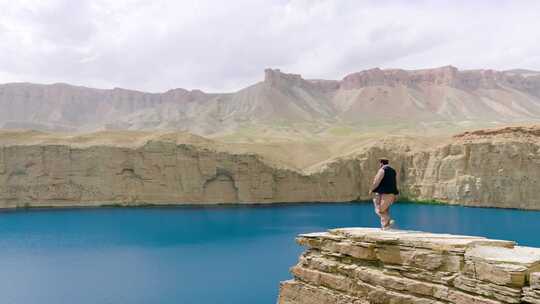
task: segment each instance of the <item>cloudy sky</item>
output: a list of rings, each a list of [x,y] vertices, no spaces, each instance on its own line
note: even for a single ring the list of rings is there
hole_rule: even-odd
[[[450,64],[462,68],[487,68],[500,69],[523,68],[540,70],[540,1],[436,1],[404,0],[400,1],[320,0],[196,0],[192,1],[128,0],[0,0],[0,82],[26,81],[43,83],[62,82],[102,88],[122,87],[156,92],[179,87],[212,91],[232,91],[261,80],[264,68],[271,67],[302,74],[306,78],[340,79],[349,73],[374,67],[416,69]]]

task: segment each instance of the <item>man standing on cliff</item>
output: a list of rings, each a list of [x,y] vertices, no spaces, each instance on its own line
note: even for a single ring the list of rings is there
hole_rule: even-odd
[[[390,216],[390,207],[396,200],[399,193],[397,187],[396,172],[393,168],[389,166],[389,161],[385,157],[378,160],[380,168],[375,177],[369,194],[375,194],[374,199],[373,198],[375,212],[380,218],[381,222],[381,226],[383,230],[392,228],[395,222]]]

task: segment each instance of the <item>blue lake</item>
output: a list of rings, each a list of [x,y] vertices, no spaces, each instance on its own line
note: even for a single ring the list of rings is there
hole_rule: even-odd
[[[300,233],[322,231],[330,228],[352,226],[377,226],[378,221],[369,203],[350,203],[346,204],[315,204],[213,207],[119,208],[0,211],[0,299],[3,304],[17,303],[93,304],[114,303],[245,303],[272,304],[276,302],[279,281],[291,278],[287,269],[295,263],[302,249],[294,243],[294,237]],[[527,211],[397,203],[391,210],[401,229],[408,229],[484,236],[492,238],[516,240],[522,245],[540,246],[540,212]]]

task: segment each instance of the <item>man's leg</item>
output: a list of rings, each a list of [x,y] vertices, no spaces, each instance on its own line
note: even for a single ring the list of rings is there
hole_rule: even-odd
[[[381,227],[383,227],[382,224],[381,208],[380,209],[381,203],[381,195],[379,194],[375,194],[375,197],[373,198],[374,208],[375,213],[381,218]]]
[[[379,210],[380,215],[381,219],[381,224],[383,228],[387,228],[389,225],[391,220],[390,213],[390,206],[394,203],[395,199],[395,195],[391,194],[382,194],[380,199]]]
[[[388,208],[386,209],[381,209],[380,213],[381,223],[381,227],[383,228],[387,228],[389,224],[390,220],[389,210]]]

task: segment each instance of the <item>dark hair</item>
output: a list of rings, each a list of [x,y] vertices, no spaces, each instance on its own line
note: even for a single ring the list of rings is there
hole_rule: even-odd
[[[380,160],[379,158],[379,162],[383,164],[383,165],[387,165],[389,164],[389,160],[385,158],[381,158]]]

